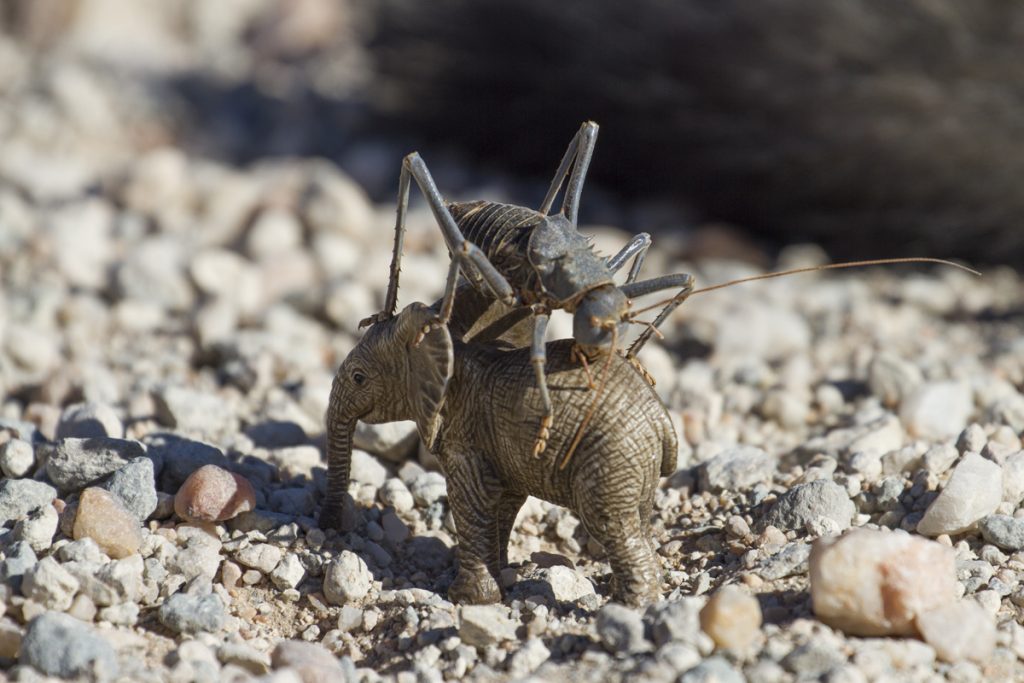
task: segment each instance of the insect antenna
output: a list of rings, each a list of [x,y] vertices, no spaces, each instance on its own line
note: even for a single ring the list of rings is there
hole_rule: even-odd
[[[596,389],[590,405],[576,432],[567,452],[559,466],[559,471],[564,470],[578,446],[595,412],[602,393],[607,384],[612,357],[616,354],[614,350],[617,346],[617,338],[618,332],[617,327],[612,321],[608,326],[612,335],[612,344],[607,353],[600,381]]]
[[[914,263],[935,263],[954,267],[980,277],[982,273],[967,266],[951,261],[943,259],[923,257],[908,257],[906,258],[893,258],[858,261],[804,267],[768,273],[741,278],[693,290],[685,294],[686,298],[698,294],[706,293],[717,290],[748,282],[777,278],[795,274],[869,266]],[[630,312],[629,318],[660,308],[675,301],[679,297],[676,296]]]

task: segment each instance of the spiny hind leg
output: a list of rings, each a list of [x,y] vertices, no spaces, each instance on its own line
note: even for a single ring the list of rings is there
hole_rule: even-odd
[[[647,253],[651,245],[651,236],[647,233],[640,233],[632,238],[619,252],[607,259],[607,267],[614,273],[621,269],[630,258],[634,258],[630,271],[626,279],[626,283],[632,283],[636,280]]]
[[[533,457],[539,457],[546,449],[553,421],[553,409],[547,385],[545,369],[546,361],[546,331],[549,318],[549,311],[544,307],[535,304],[533,311],[534,317],[534,328],[531,349],[531,362],[534,369],[536,383],[540,394],[543,410],[540,427],[533,449]]]
[[[591,121],[585,121],[571,141],[564,155],[546,196],[539,210],[541,214],[548,214],[565,179],[568,174],[568,184],[562,206],[562,213],[576,226],[579,203],[585,178],[596,143],[598,125]]]

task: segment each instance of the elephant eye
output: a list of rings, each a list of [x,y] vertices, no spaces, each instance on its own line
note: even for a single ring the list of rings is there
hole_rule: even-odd
[[[362,373],[358,371],[353,373],[352,378],[356,385],[360,386],[364,385],[366,381],[366,376]]]

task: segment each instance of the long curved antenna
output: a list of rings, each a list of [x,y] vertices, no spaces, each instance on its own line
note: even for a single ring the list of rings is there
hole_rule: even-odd
[[[879,259],[804,267],[783,271],[762,274],[733,280],[693,290],[688,293],[687,297],[722,289],[735,285],[749,282],[776,278],[801,273],[869,266],[914,263],[935,263],[953,267],[981,277],[982,273],[965,265],[943,259],[924,257],[909,257],[905,258],[897,258]],[[677,297],[673,297],[642,308],[634,310],[629,313],[630,318],[661,307],[674,302]]]

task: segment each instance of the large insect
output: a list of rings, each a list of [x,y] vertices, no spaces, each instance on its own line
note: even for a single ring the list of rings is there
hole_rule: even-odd
[[[395,241],[388,288],[382,312],[361,321],[360,327],[393,317],[396,313],[399,273],[411,181],[415,180],[428,202],[452,257],[438,315],[425,326],[419,338],[450,320],[460,272],[479,290],[513,307],[530,306],[533,318],[531,357],[544,410],[534,452],[537,456],[545,450],[553,415],[545,374],[545,336],[551,310],[561,309],[573,314],[573,334],[581,361],[615,350],[633,317],[630,312],[632,298],[659,291],[681,288],[625,353],[630,360],[693,288],[693,276],[683,273],[636,281],[651,241],[649,234],[639,233],[615,255],[605,258],[595,252],[589,240],[577,231],[577,216],[583,185],[596,142],[598,125],[585,121],[568,146],[540,209],[487,201],[445,202],[421,157],[415,151],[404,158],[400,176]],[[612,278],[632,257],[632,263],[624,284],[618,286]],[[559,213],[550,214],[562,186],[567,185]]]

